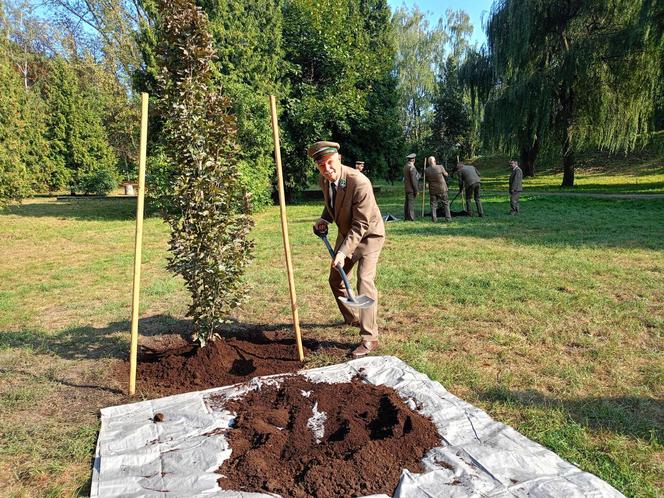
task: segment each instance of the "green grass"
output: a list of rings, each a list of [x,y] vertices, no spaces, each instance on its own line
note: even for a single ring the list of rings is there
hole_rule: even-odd
[[[536,176],[524,178],[524,191],[528,193],[582,193],[605,194],[664,194],[664,131],[656,133],[648,145],[628,154],[614,154],[592,151],[577,154],[575,165],[575,180],[573,188],[562,188],[562,161],[541,157],[537,165]],[[510,157],[502,154],[475,158],[470,162],[476,165],[482,174],[482,186],[485,191],[507,191],[510,171],[508,164]]]
[[[390,223],[377,277],[383,352],[400,357],[453,392],[588,471],[593,472],[629,496],[659,497],[664,483],[664,222],[664,199],[599,199],[583,197],[523,195],[521,217],[509,217],[506,195],[485,195],[487,218],[456,218],[448,224],[419,220],[412,223]],[[127,354],[134,236],[133,206],[128,200],[56,202],[39,198],[0,214],[0,409],[0,488],[5,496],[69,496],[87,493],[99,408],[129,401],[109,372]],[[336,327],[338,312],[327,287],[328,256],[322,244],[311,233],[311,224],[321,211],[317,203],[289,206],[288,213],[300,315],[306,335],[355,341],[348,329]],[[234,316],[239,322],[270,325],[291,323],[278,210],[272,207],[256,216],[256,258],[248,273],[249,298]],[[159,219],[147,218],[145,226],[141,332],[147,335],[181,328],[189,299],[181,283],[165,270],[168,229]],[[402,216],[401,186],[385,187],[379,201],[383,212]],[[307,360],[307,366],[320,366],[335,360],[329,355],[319,354]]]

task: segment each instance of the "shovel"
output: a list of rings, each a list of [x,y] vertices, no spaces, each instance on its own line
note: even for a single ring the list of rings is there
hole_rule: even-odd
[[[364,309],[371,307],[375,301],[367,296],[363,295],[355,296],[352,291],[350,283],[344,270],[342,265],[338,264],[335,268],[341,274],[347,293],[347,297],[339,296],[338,299],[347,306],[355,308]],[[335,253],[327,237],[327,230],[320,232],[314,228],[314,233],[323,240],[332,258],[335,259]]]

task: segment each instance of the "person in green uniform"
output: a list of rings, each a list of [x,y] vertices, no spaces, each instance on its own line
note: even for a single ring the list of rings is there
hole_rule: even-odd
[[[407,162],[403,170],[403,174],[405,194],[404,213],[404,219],[407,221],[415,221],[415,199],[418,193],[418,175],[415,165],[416,153],[412,153],[407,156]]]
[[[510,208],[509,215],[515,215],[519,214],[519,197],[523,189],[522,185],[523,173],[516,160],[510,160],[511,174],[509,180]]]
[[[459,162],[456,166],[456,170],[459,175],[459,193],[463,190],[465,191],[466,204],[466,210],[469,216],[473,215],[471,204],[471,197],[474,198],[479,217],[484,217],[484,213],[481,201],[480,194],[481,181],[479,173],[475,167],[471,165],[465,165]]]
[[[451,216],[448,197],[448,187],[445,178],[449,175],[445,169],[444,166],[437,164],[434,156],[427,157],[427,166],[425,170],[425,179],[429,186],[430,201],[432,221],[437,223],[437,208],[442,201],[444,208],[445,218],[446,222],[451,220]]]

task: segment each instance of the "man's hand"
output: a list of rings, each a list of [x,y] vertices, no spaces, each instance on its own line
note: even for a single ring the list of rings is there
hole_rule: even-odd
[[[322,218],[319,218],[314,224],[314,231],[321,234],[327,234],[328,230],[328,222]]]
[[[344,264],[346,257],[343,252],[337,252],[335,257],[331,265],[331,266],[336,268],[339,265],[344,266]]]

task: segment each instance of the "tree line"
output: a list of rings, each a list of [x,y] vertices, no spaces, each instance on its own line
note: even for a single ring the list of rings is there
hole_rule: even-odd
[[[574,154],[589,145],[618,152],[638,147],[663,121],[662,57],[664,17],[660,3],[642,0],[495,1],[486,23],[487,45],[478,48],[470,40],[474,29],[465,11],[451,11],[434,26],[419,8],[390,10],[386,0],[199,0],[195,3],[206,15],[215,53],[211,85],[228,97],[237,128],[236,168],[251,209],[270,203],[274,187],[271,132],[266,95],[275,93],[279,102],[286,187],[290,196],[310,184],[314,173],[304,151],[309,143],[325,137],[342,142],[345,161],[365,160],[372,178],[399,179],[404,155],[411,151],[449,160],[498,151],[519,155],[526,174],[532,174],[543,152],[559,157],[564,166],[564,185],[573,185]],[[144,90],[159,99],[157,51],[161,35],[159,5],[152,0],[2,0],[0,18],[0,203],[39,192],[56,191],[103,193],[135,175],[138,93]],[[168,160],[159,112],[151,113],[149,183],[155,205],[167,200],[174,166]]]

